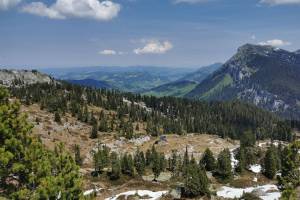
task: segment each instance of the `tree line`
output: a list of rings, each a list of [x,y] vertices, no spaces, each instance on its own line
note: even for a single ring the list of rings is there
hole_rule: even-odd
[[[94,131],[91,135],[91,138],[97,138],[96,130],[106,132],[117,131],[123,136],[130,139],[135,136],[135,132],[139,127],[133,125],[138,122],[147,124],[146,130],[149,135],[157,136],[163,134],[169,134],[173,133],[177,134],[196,133],[216,134],[224,138],[229,137],[235,139],[239,139],[246,130],[251,130],[257,139],[264,139],[269,138],[287,141],[292,141],[294,137],[291,132],[291,124],[279,118],[271,113],[260,109],[253,105],[237,101],[223,102],[205,102],[193,100],[171,97],[165,97],[159,98],[151,96],[144,96],[137,94],[119,92],[115,90],[97,89],[75,85],[64,82],[59,82],[55,84],[38,83],[37,84],[11,88],[12,94],[20,99],[26,104],[39,103],[42,109],[46,109],[51,112],[55,113],[56,120],[60,122],[60,116],[68,112],[81,121],[92,124]],[[96,106],[112,112],[102,112],[99,114],[94,113],[88,109],[88,106]]]

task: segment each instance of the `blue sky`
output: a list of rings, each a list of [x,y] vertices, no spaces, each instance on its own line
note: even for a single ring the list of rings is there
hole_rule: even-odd
[[[113,0],[109,1],[87,0],[35,0],[35,4],[33,0],[0,0],[0,67],[28,67],[32,68],[47,67],[111,66],[126,66],[137,65],[187,67],[198,67],[216,62],[224,62],[233,55],[237,48],[245,43],[268,44],[293,51],[300,48],[300,0]]]

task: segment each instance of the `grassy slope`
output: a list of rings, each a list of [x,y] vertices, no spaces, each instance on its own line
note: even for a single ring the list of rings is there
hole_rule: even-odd
[[[186,82],[183,84],[167,84],[157,88],[155,88],[150,91],[143,93],[146,95],[150,95],[160,97],[167,96],[182,97],[194,89],[197,84],[196,82]]]
[[[226,74],[221,81],[218,82],[215,86],[211,88],[203,94],[200,98],[203,99],[208,99],[210,97],[215,95],[220,92],[226,87],[232,84],[233,80],[229,74]]]

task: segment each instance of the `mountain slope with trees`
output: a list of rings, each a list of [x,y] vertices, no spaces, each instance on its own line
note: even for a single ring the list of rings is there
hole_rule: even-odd
[[[228,100],[237,99],[254,104],[262,108],[279,114],[289,119],[291,118],[300,119],[300,55],[295,52],[290,52],[269,46],[265,46],[246,44],[238,49],[238,52],[218,70],[208,77],[201,83],[194,88],[186,97],[204,100]]]
[[[197,85],[201,82],[208,76],[219,68],[223,64],[219,63],[216,63],[208,66],[202,67],[196,71],[188,74],[176,81],[164,84],[146,91],[147,92],[143,92],[144,95],[151,95],[159,97],[166,96],[183,97],[194,89],[196,85]]]

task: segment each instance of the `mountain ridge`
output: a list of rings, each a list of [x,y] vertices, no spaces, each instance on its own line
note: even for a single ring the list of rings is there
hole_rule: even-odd
[[[237,99],[252,103],[262,108],[279,114],[287,118],[300,118],[300,81],[299,77],[300,71],[300,55],[296,53],[269,46],[268,46],[246,44],[238,48],[237,53],[231,58],[218,70],[208,77],[201,83],[194,88],[186,97],[204,100],[228,100]]]

